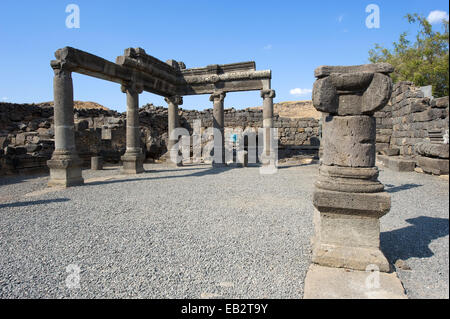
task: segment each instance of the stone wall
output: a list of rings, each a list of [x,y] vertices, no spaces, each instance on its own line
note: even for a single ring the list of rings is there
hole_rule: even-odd
[[[53,107],[49,104],[22,104],[0,103],[0,174],[11,174],[47,171],[46,161],[50,158],[54,148]],[[104,157],[105,162],[118,163],[126,148],[126,113],[100,109],[74,109],[76,146],[80,157],[84,160],[85,166],[89,166],[91,156],[99,155]],[[317,119],[311,118],[284,118],[275,114],[274,125],[278,129],[279,137],[279,154],[281,158],[303,153],[316,153],[319,145],[319,124]],[[160,158],[167,150],[167,130],[168,112],[167,108],[154,106],[150,104],[139,109],[141,132],[141,144],[147,159],[152,160]],[[225,109],[225,127],[241,129],[262,127],[262,110],[257,108],[250,108],[245,110]],[[212,127],[212,109],[201,111],[179,109],[180,126],[189,130],[192,135],[193,120],[201,120],[203,128]]]
[[[420,156],[436,157],[430,151],[428,156],[424,150],[430,149],[422,146],[419,150],[418,146],[424,143],[431,143],[445,145],[439,147],[442,149],[439,153],[442,159],[448,159],[448,141],[445,143],[442,137],[448,132],[449,126],[449,98],[445,97],[432,99],[424,96],[422,91],[410,82],[399,82],[394,85],[390,103],[384,107],[381,111],[375,113],[377,124],[377,149],[378,153],[386,156],[399,156],[399,158],[416,161]],[[435,139],[435,135],[441,136]],[[420,166],[417,161],[416,166]]]

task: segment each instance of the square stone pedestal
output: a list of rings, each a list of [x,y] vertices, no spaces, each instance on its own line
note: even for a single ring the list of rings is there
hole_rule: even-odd
[[[124,154],[121,158],[123,165],[121,171],[122,174],[138,174],[144,172],[143,164],[144,158],[143,154],[137,155],[130,155]]]
[[[81,167],[82,163],[78,157],[74,156],[55,156],[46,163],[50,169],[50,178],[47,186],[54,187],[68,187],[82,185],[84,184]]]
[[[390,265],[380,249],[379,240],[380,228],[378,219],[390,210],[390,197],[386,192],[376,193],[347,193],[317,189],[314,194],[314,206],[316,207],[314,215],[315,236],[312,240],[313,250],[312,261],[317,264],[330,267],[345,268],[365,271],[368,266],[376,266],[381,272],[390,272]]]

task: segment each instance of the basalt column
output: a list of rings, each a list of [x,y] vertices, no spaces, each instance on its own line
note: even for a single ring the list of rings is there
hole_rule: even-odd
[[[73,86],[71,72],[68,66],[56,61],[52,61],[52,67],[54,70],[54,118],[55,140],[55,150],[51,158],[47,163],[50,169],[50,179],[48,183],[49,186],[61,186],[66,187],[84,184],[81,171],[81,161],[77,154],[75,147],[73,100]]]
[[[271,130],[273,127],[273,98],[275,98],[275,90],[261,90],[261,96],[263,99],[263,124],[264,132],[263,155],[262,160],[263,158],[263,164],[275,163],[275,161],[269,161],[274,154],[271,143]]]
[[[369,267],[377,266],[380,271],[389,271],[389,263],[381,251],[379,243],[380,224],[378,220],[390,210],[390,195],[384,191],[384,186],[378,180],[378,170],[375,164],[375,142],[376,132],[374,112],[385,106],[391,96],[392,84],[389,75],[394,70],[389,64],[381,63],[358,66],[341,67],[323,66],[315,70],[316,81],[313,90],[313,103],[316,109],[323,112],[322,132],[323,154],[313,197],[313,202],[316,209],[314,219],[316,233],[313,239],[313,262],[323,266],[347,268],[357,270],[365,270]]]
[[[216,92],[211,95],[209,100],[213,102],[213,117],[214,139],[214,150],[213,167],[221,167],[226,166],[225,159],[225,147],[224,124],[224,99],[227,93],[223,92]]]
[[[183,104],[183,99],[179,96],[174,96],[165,98],[166,103],[168,103],[168,147],[167,158],[168,162],[173,165],[182,166],[182,160],[178,163],[172,161],[172,157],[175,159],[180,149],[173,149],[178,142],[178,138],[172,139],[171,133],[180,126],[179,125],[178,106]]]
[[[127,174],[136,174],[144,172],[143,163],[144,157],[142,151],[140,141],[139,114],[139,94],[142,93],[142,87],[135,85],[130,85],[121,87],[123,93],[126,93],[127,99],[126,137],[126,153],[121,157],[122,163],[123,161],[122,173]]]

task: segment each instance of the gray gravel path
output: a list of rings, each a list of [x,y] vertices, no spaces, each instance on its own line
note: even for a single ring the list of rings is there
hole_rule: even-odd
[[[45,298],[120,298],[302,298],[303,283],[310,260],[310,238],[312,234],[312,186],[317,174],[318,165],[305,165],[282,168],[274,175],[260,175],[258,168],[232,169],[212,169],[207,166],[188,166],[172,170],[160,164],[148,164],[146,173],[136,176],[119,176],[117,167],[100,172],[84,171],[86,186],[48,192],[44,189],[46,177],[0,179],[0,298],[36,297]],[[409,296],[415,298],[437,297],[448,298],[448,182],[432,176],[384,171],[380,177],[394,197],[392,211],[382,219],[382,247],[390,260],[403,259],[413,270],[398,272]],[[73,270],[65,272],[68,265],[80,266],[80,288],[67,288],[65,280],[72,278]]]

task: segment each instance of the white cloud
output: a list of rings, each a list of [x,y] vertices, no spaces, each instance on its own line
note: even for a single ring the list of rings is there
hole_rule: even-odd
[[[269,45],[264,46],[264,50],[271,50],[272,48],[272,44],[267,44]]]
[[[343,20],[344,16],[345,15],[340,15],[337,19],[340,24]]]
[[[295,88],[290,90],[290,94],[292,95],[303,96],[312,93],[312,91],[311,89]]]
[[[449,16],[447,12],[446,11],[434,10],[435,11],[431,11],[428,16],[427,19],[429,23],[434,24],[441,23],[443,19],[448,20],[449,20]]]
[[[2,101],[6,101],[10,98],[7,97],[2,97]]]

